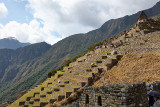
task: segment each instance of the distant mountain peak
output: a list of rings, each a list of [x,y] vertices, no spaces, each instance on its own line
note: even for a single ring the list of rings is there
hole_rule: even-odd
[[[22,43],[18,41],[15,37],[10,37],[6,38],[0,39],[0,49],[6,49],[4,48],[11,49],[16,49],[20,47],[24,47],[25,46],[30,45],[30,43]]]
[[[3,39],[9,39],[18,40],[14,37],[10,37],[6,38]]]

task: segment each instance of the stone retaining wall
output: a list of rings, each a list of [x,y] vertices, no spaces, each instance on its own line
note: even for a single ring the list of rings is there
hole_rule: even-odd
[[[96,107],[100,106],[105,107],[148,107],[148,103],[147,90],[146,86],[144,82],[139,82],[141,83],[131,84],[121,84],[108,86],[96,87],[91,87],[85,88],[79,99],[71,104],[69,104],[63,107]]]

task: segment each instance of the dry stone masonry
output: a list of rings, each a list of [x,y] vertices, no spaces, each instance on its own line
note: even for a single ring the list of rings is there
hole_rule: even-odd
[[[138,82],[140,83],[132,84],[119,84],[106,86],[96,87],[91,87],[85,88],[80,98],[76,101],[70,104],[63,106],[64,107],[149,107],[149,103],[147,94],[147,90],[148,86],[143,82]],[[154,90],[159,91],[160,93],[160,82],[158,81],[153,83],[152,83]]]

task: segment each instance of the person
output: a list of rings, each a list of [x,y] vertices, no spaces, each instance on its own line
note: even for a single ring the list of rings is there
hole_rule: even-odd
[[[154,97],[149,95],[149,107],[153,106],[154,102],[155,102]]]
[[[153,105],[155,101],[153,96],[149,95],[149,107],[153,106]],[[153,89],[153,85],[151,83],[150,87],[150,91],[154,90]]]

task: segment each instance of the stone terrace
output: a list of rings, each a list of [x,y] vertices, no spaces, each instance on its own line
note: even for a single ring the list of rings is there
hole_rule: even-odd
[[[99,77],[101,73],[108,70],[109,69],[115,64],[117,63],[118,59],[122,58],[121,57],[121,55],[113,54],[103,51],[96,50],[94,51],[88,52],[87,54],[82,57],[78,58],[75,62],[71,63],[70,63],[68,67],[64,67],[63,71],[58,71],[55,75],[55,76],[48,79],[40,85],[39,85],[33,89],[32,89],[26,94],[19,99],[17,101],[10,105],[12,107],[18,107],[16,106],[25,107],[30,107],[28,106],[37,107],[44,106],[47,104],[52,104],[56,101],[60,101],[64,99],[64,98],[68,98],[72,93],[76,92],[80,88],[88,86],[92,84],[95,78],[97,78],[98,75]]]

